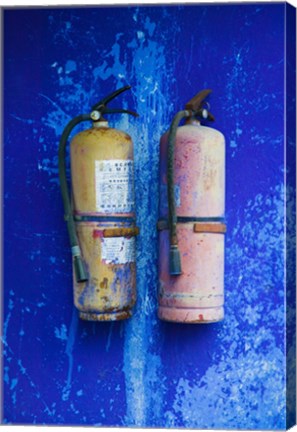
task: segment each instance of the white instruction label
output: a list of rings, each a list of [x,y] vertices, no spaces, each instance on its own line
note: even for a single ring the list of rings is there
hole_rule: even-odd
[[[133,169],[133,160],[103,160],[101,161],[95,161],[95,173],[96,207],[98,212],[107,213],[128,213],[134,211]]]
[[[135,237],[128,238],[124,237],[116,237],[112,238],[102,238],[101,249],[101,259],[107,264],[124,264],[135,261]]]

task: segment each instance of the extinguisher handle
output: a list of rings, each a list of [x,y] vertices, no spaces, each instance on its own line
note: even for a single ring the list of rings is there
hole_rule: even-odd
[[[101,112],[108,103],[115,98],[125,91],[130,89],[132,87],[129,85],[127,85],[113,92],[104,98],[102,99],[92,107],[92,111],[95,110],[97,110]]]
[[[102,112],[102,114],[111,114],[122,113],[129,114],[135,117],[139,117],[139,114],[131,110],[123,109],[119,108],[121,109],[113,108],[115,109],[105,108]]]
[[[214,121],[215,119],[213,115],[207,110],[209,109],[205,109],[203,105],[206,98],[212,91],[211,89],[204,89],[195,95],[190,101],[186,103],[185,108],[186,110],[190,110],[193,111],[193,115],[201,117],[207,120]]]

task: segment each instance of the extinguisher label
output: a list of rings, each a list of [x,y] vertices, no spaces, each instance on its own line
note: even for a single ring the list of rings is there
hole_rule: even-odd
[[[95,161],[95,179],[96,201],[96,207],[98,212],[107,213],[128,213],[134,211],[133,169],[133,160],[102,160],[100,161]]]
[[[116,237],[112,238],[102,238],[101,249],[101,259],[107,264],[124,264],[135,261],[135,237],[128,238],[124,237]]]

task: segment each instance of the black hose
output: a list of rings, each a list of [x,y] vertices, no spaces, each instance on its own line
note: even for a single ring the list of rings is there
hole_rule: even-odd
[[[70,196],[68,189],[66,174],[66,164],[65,160],[67,140],[72,130],[81,122],[91,120],[90,114],[83,114],[74,118],[68,123],[63,132],[60,140],[58,158],[59,174],[62,197],[64,206],[65,220],[67,223],[68,232],[69,236],[72,253],[74,260],[74,266],[77,282],[84,282],[88,280],[88,278],[84,263],[81,257],[81,252],[76,232]]]
[[[169,265],[169,271],[171,275],[176,276],[181,274],[182,272],[180,254],[178,247],[178,242],[176,226],[177,224],[176,208],[175,204],[174,181],[174,154],[176,137],[177,129],[179,124],[182,119],[187,117],[191,117],[193,113],[187,110],[184,110],[177,113],[174,118],[169,129],[168,144],[167,174],[167,183],[168,205],[168,212],[169,234],[170,242]]]

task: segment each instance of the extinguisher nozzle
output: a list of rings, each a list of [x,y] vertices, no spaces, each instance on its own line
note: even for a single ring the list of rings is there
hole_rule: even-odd
[[[84,263],[80,256],[75,256],[74,259],[74,265],[76,280],[79,284],[81,282],[85,282],[89,279],[88,278]]]
[[[175,276],[182,274],[181,263],[180,252],[177,246],[176,245],[172,245],[171,247],[170,245],[169,265],[169,267],[170,275]]]

